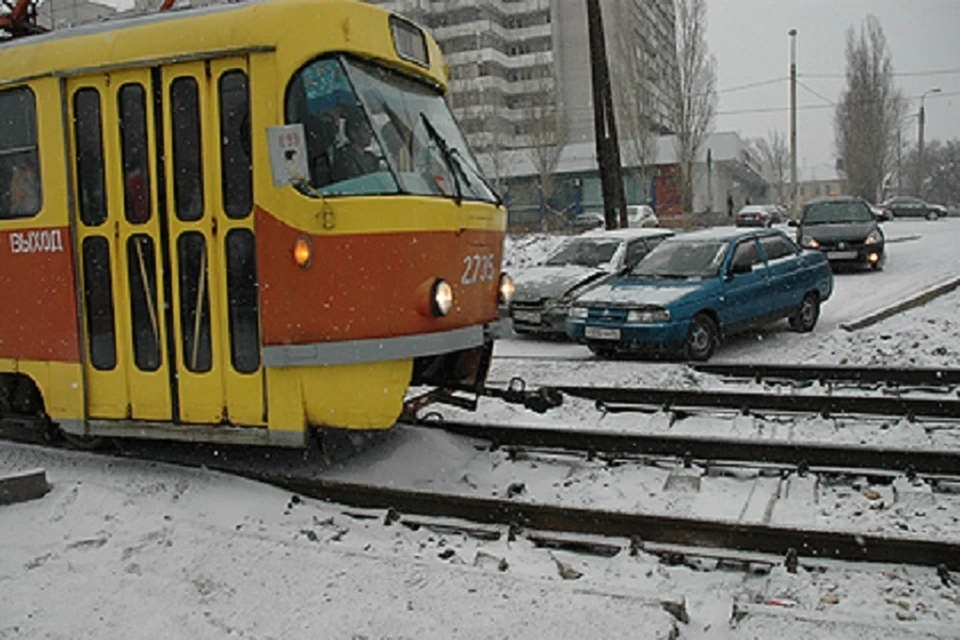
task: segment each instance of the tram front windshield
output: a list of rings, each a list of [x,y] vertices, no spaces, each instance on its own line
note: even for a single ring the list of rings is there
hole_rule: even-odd
[[[286,122],[303,124],[307,140],[309,183],[299,185],[305,193],[326,196],[409,194],[497,202],[497,196],[483,178],[478,165],[442,96],[430,87],[391,71],[344,56],[318,58],[298,71],[291,81],[286,98]]]

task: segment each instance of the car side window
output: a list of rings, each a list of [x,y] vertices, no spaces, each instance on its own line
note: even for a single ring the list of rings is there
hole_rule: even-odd
[[[798,251],[796,245],[787,238],[779,235],[764,236],[761,240],[763,249],[768,261],[772,261],[785,257],[793,257],[797,255]]]
[[[754,268],[763,262],[754,239],[741,240],[736,246],[730,266],[739,267],[747,266]]]

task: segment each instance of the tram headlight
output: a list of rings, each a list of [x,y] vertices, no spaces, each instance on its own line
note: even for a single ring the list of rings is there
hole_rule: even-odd
[[[515,292],[515,285],[512,279],[506,272],[500,274],[499,285],[499,290],[498,299],[499,303],[505,305],[510,303]]]
[[[313,246],[310,238],[304,235],[300,235],[295,242],[293,249],[293,258],[297,265],[304,269],[310,266],[312,259]]]
[[[431,311],[435,316],[440,317],[446,316],[450,311],[453,305],[453,301],[454,297],[452,288],[445,280],[437,279],[432,286],[431,295]]]

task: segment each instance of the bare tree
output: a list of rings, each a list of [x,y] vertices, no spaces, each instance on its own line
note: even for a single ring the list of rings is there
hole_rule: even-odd
[[[880,22],[875,16],[870,15],[865,20],[858,35],[852,26],[847,32],[846,53],[846,84],[835,112],[835,138],[838,156],[842,162],[850,193],[874,201],[880,198],[884,179],[895,163],[899,121],[906,109],[906,101],[901,91],[895,87],[891,57]]]
[[[527,152],[537,174],[540,192],[539,203],[542,215],[545,211],[546,202],[552,196],[554,189],[554,175],[559,159],[567,140],[567,130],[551,65],[545,63],[532,67],[536,77],[531,80],[531,92],[526,95],[528,106],[526,110],[529,144]]]
[[[693,213],[693,169],[697,158],[710,132],[716,110],[716,59],[709,53],[706,41],[706,0],[675,0],[677,65],[673,69],[668,84],[667,116],[669,125],[676,136],[676,147],[681,170],[681,189],[684,213]]]
[[[923,197],[930,202],[947,205],[960,205],[960,139],[954,139],[943,142],[935,139],[931,141],[925,149],[924,156],[924,165],[926,169],[926,179],[924,180]],[[905,157],[903,161],[904,171],[916,176],[919,163],[917,148],[913,148]],[[920,194],[919,189],[913,193]]]
[[[756,139],[755,145],[761,159],[764,175],[774,186],[776,194],[776,203],[784,204],[784,192],[790,159],[790,151],[784,134],[777,130],[770,130],[766,138]]]
[[[646,194],[650,165],[655,161],[655,149],[654,142],[655,104],[649,77],[651,65],[646,48],[649,44],[629,29],[621,28],[616,31],[616,37],[612,49],[611,71],[613,93],[621,142],[622,164],[634,175],[637,182]],[[613,5],[613,17],[616,24],[623,25],[645,24],[640,5],[634,2],[619,2]]]

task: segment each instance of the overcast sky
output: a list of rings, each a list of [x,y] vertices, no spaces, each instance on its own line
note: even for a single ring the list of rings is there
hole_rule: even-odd
[[[802,178],[832,172],[834,161],[833,107],[843,87],[845,37],[848,27],[860,28],[867,15],[873,14],[881,21],[892,55],[898,84],[911,100],[909,112],[914,115],[903,122],[903,143],[915,146],[917,138],[919,98],[924,91],[938,86],[943,92],[926,96],[926,140],[960,138],[960,0],[708,0],[708,46],[717,59],[719,99],[716,131],[738,131],[744,138],[766,137],[772,129],[789,135],[789,29],[797,28],[798,106],[798,165]],[[132,5],[132,0],[98,0],[114,6]]]
[[[797,28],[798,110],[798,164],[803,178],[808,171],[832,171],[834,159],[833,107],[844,85],[846,31],[851,25],[859,29],[867,15],[874,14],[881,22],[892,56],[898,85],[910,99],[910,114],[918,113],[920,94],[938,86],[943,92],[925,97],[925,140],[960,138],[960,0],[708,0],[708,46],[717,59],[719,99],[716,131],[735,130],[745,137],[765,137],[771,129],[789,135],[789,29]],[[902,124],[904,142],[916,145],[919,118],[911,117]],[[730,90],[756,82],[759,86],[737,90]]]

